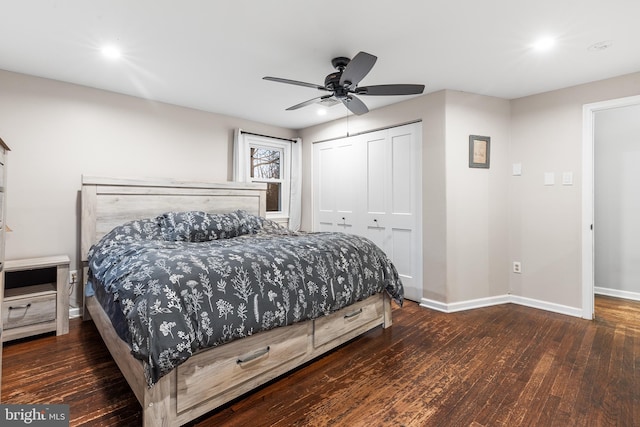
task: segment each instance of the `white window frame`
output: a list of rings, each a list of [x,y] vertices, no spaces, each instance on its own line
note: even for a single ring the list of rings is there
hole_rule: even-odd
[[[281,183],[280,206],[282,210],[276,211],[270,211],[266,212],[266,217],[270,219],[275,219],[288,220],[290,215],[291,173],[291,146],[293,142],[286,141],[251,135],[245,135],[248,149],[246,151],[246,157],[245,161],[247,174],[246,180],[249,182],[276,182]],[[281,161],[280,165],[281,171],[281,179],[251,178],[251,148],[259,148],[273,150],[279,150],[281,153]]]

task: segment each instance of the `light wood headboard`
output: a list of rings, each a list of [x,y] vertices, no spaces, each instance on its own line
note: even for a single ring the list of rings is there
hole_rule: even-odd
[[[169,211],[181,211],[198,210],[214,213],[230,212],[239,209],[261,216],[266,214],[266,184],[228,182],[224,183],[190,182],[183,182],[165,179],[112,178],[87,176],[82,176],[81,213],[81,257],[83,262],[87,262],[87,255],[91,246],[116,226],[132,220],[150,218]]]

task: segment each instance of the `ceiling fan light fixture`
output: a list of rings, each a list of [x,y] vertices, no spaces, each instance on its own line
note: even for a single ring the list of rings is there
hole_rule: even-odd
[[[332,96],[327,96],[329,97],[324,97],[317,102],[319,104],[325,107],[330,107],[335,105],[340,104],[340,101],[336,98]]]
[[[332,93],[330,94],[314,98],[295,105],[286,109],[288,111],[295,110],[315,103],[328,104],[342,103],[351,112],[358,115],[364,114],[369,111],[366,105],[357,97],[351,94],[384,96],[397,95],[415,95],[422,94],[424,90],[424,85],[406,84],[393,84],[358,87],[359,82],[369,73],[377,60],[376,56],[360,51],[353,59],[343,57],[333,58],[332,65],[339,70],[330,74],[325,77],[324,86],[300,81],[276,77],[267,76],[262,78],[266,80],[311,88]]]

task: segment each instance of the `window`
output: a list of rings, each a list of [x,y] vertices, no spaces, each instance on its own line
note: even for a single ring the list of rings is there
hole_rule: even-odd
[[[299,138],[292,140],[244,132],[240,129],[236,129],[234,133],[233,160],[233,181],[266,183],[267,187],[266,216],[296,231],[300,229],[301,211],[301,170],[302,142]]]
[[[249,168],[248,180],[252,182],[267,183],[267,195],[266,208],[268,217],[289,217],[290,180],[291,142],[274,140],[253,136],[248,139]]]

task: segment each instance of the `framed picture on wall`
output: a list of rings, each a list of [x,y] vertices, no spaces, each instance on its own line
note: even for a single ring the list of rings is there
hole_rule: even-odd
[[[469,138],[469,168],[490,168],[490,137],[486,136],[470,135]]]

